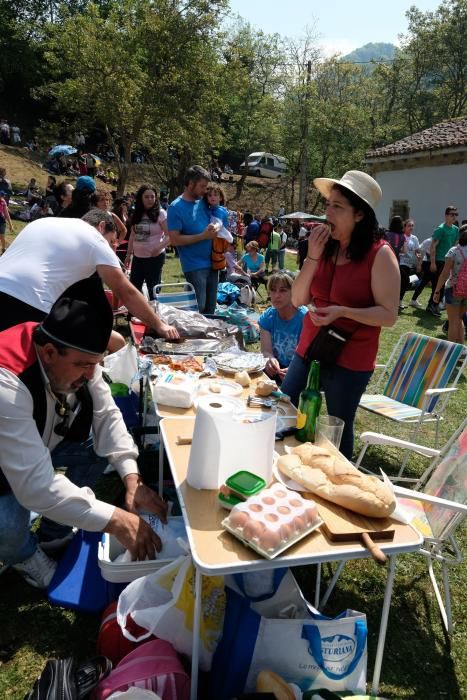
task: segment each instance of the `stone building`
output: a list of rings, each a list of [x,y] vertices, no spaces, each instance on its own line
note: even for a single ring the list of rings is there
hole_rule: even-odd
[[[467,219],[467,117],[440,123],[430,128],[390,144],[367,152],[364,161],[368,171],[379,183],[383,192],[383,197],[377,208],[378,221],[384,226],[388,226],[391,216],[399,214],[405,219],[409,217],[415,220],[415,232],[421,241],[431,236],[433,230],[443,221],[445,207],[452,204],[459,208],[459,220]]]

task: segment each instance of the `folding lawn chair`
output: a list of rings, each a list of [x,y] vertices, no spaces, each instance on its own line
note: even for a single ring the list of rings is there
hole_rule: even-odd
[[[186,311],[194,311],[198,312],[198,304],[195,291],[192,285],[186,282],[180,283],[168,283],[155,285],[153,289],[154,295],[154,300],[160,303],[168,304]],[[130,329],[133,341],[136,346],[140,345],[146,329],[145,324],[135,319],[131,319],[130,324]]]
[[[394,485],[394,490],[412,526],[424,536],[424,543],[420,553],[426,557],[430,579],[433,586],[445,628],[450,635],[453,628],[451,601],[449,582],[449,567],[461,563],[463,558],[453,534],[467,514],[467,417],[442,450],[438,454],[416,484],[415,491],[398,485]],[[363,433],[362,439],[366,445],[373,444],[383,444],[411,450],[420,454],[431,454],[434,450],[415,444],[372,433]],[[435,561],[440,563],[444,592],[444,602],[435,574],[433,566]]]
[[[401,448],[430,456],[437,453],[433,462],[416,484],[416,491],[394,484],[394,490],[398,501],[411,525],[425,538],[422,547],[418,552],[426,557],[430,579],[433,586],[445,628],[450,635],[453,629],[451,598],[449,582],[449,567],[462,563],[463,558],[455,539],[455,532],[467,515],[467,420],[466,418],[443,449],[439,451],[419,445],[373,433],[364,433],[360,438],[367,444],[383,444]],[[319,605],[320,609],[325,605],[343,567],[343,561],[338,566],[330,584]],[[444,601],[434,570],[434,562],[440,563],[444,595]]]
[[[198,303],[194,287],[191,283],[185,282],[180,283],[166,283],[155,285],[153,291],[155,300],[160,303],[164,303],[186,311],[199,311]]]
[[[451,393],[455,391],[457,383],[467,364],[467,356],[462,345],[414,333],[408,333],[401,336],[390,356],[377,383],[375,394],[363,394],[359,406],[378,415],[400,423],[412,424],[411,440],[413,440],[423,423],[436,421],[436,446],[438,442],[439,425]]]

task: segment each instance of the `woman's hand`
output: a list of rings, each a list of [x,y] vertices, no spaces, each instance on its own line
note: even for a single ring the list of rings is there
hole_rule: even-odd
[[[309,315],[312,321],[315,326],[326,326],[331,324],[338,318],[343,316],[342,310],[341,306],[332,306],[324,307],[320,308],[313,311],[309,310]]]
[[[273,377],[280,374],[281,370],[280,365],[278,361],[275,357],[269,357],[266,363],[265,367],[265,371],[268,376]]]
[[[433,294],[433,300],[437,305],[439,302],[440,297],[440,293],[438,290],[436,293],[436,290]]]
[[[308,248],[307,255],[314,260],[319,260],[323,254],[326,243],[330,237],[330,230],[329,226],[323,224],[315,228],[310,234],[308,240]]]
[[[131,253],[127,253],[124,263],[125,268],[128,269],[130,268],[132,255]]]

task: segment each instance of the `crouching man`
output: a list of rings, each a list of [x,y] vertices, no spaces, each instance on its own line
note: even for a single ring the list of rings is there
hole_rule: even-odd
[[[40,588],[48,587],[57,565],[43,552],[57,527],[61,527],[66,536],[73,526],[90,531],[104,531],[112,534],[131,552],[133,559],[153,558],[161,546],[159,538],[138,515],[139,510],[153,512],[166,521],[166,505],[155,493],[141,482],[136,463],[137,449],[126,428],[120,413],[103,378],[100,366],[112,329],[112,312],[99,279],[90,278],[76,283],[61,295],[43,321],[22,323],[0,333],[0,561],[18,570],[31,585]],[[126,485],[125,510],[97,500],[90,488],[110,462]],[[30,533],[30,510],[43,515],[37,536]],[[55,472],[53,464],[70,466],[66,476]]]

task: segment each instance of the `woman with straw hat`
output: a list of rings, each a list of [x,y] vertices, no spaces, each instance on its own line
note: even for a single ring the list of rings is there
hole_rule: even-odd
[[[305,319],[297,349],[281,389],[291,396],[293,403],[297,405],[300,392],[305,386],[311,360],[316,358],[321,349],[321,382],[326,399],[328,413],[345,421],[345,427],[340,449],[347,458],[351,459],[353,450],[353,423],[358,404],[374,370],[381,327],[394,325],[398,315],[400,276],[397,261],[387,242],[381,239],[374,210],[382,194],[379,185],[372,177],[361,171],[348,171],[341,179],[321,178],[314,179],[314,185],[326,199],[326,223],[316,228],[308,239],[308,252],[303,266],[293,284],[292,301],[295,307],[309,303],[309,312]],[[332,351],[326,352],[327,344],[323,345],[323,339],[330,341],[326,332],[331,325],[334,332],[344,341],[334,353],[334,359],[330,361]]]

